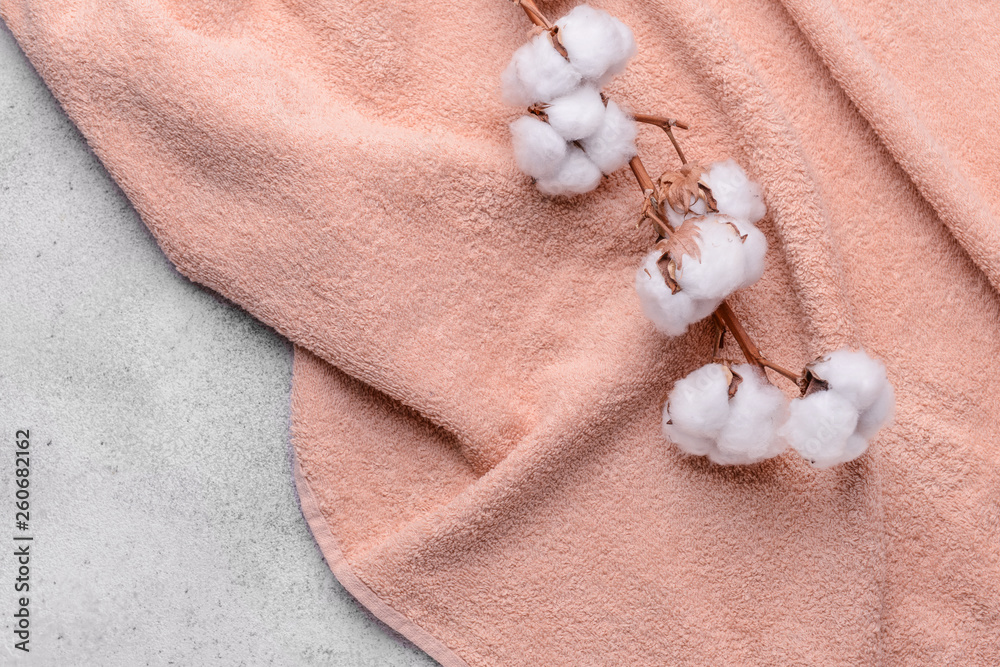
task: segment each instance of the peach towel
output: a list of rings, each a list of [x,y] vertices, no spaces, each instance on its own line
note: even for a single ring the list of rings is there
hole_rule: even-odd
[[[732,303],[773,359],[791,367],[844,343],[861,344],[886,362],[899,399],[897,422],[855,463],[819,472],[792,454],[748,468],[724,468],[681,455],[659,436],[660,407],[672,382],[708,360],[712,343],[710,322],[673,341],[656,334],[639,312],[631,277],[651,238],[634,228],[641,200],[627,171],[612,175],[596,192],[571,200],[545,200],[514,167],[505,124],[521,112],[499,103],[498,74],[530,26],[515,4],[499,0],[357,3],[292,0],[0,0],[2,16],[46,82],[182,273],[233,300],[296,343],[293,435],[303,509],[334,572],[361,601],[445,665],[1000,665],[1000,494],[996,376],[1000,375],[1000,195],[993,182],[1000,171],[996,110],[1000,107],[1000,14],[992,3],[867,0],[594,0],[634,28],[641,51],[608,92],[633,110],[681,117],[692,124],[683,145],[698,160],[734,156],[766,190],[770,247],[766,277]],[[652,171],[675,164],[665,137],[643,129],[638,144]],[[573,5],[555,1],[542,7],[557,17]]]

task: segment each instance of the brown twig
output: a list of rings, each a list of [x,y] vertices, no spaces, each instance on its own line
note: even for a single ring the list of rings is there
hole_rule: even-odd
[[[659,210],[660,203],[656,197],[657,189],[640,158],[637,154],[630,160],[629,165],[646,199],[643,206],[643,218],[640,224],[646,219],[652,220],[657,229],[659,238],[669,238],[671,233],[669,225]]]
[[[552,30],[552,25],[539,9],[533,0],[514,0],[515,4],[519,5],[524,11],[528,17],[534,24],[547,30]]]
[[[717,331],[713,346],[713,351],[712,358],[716,359],[720,358],[720,352],[723,350],[724,346],[725,335],[727,330],[724,325],[720,323],[713,313],[713,319],[717,326]]]
[[[644,193],[650,191],[655,193],[656,187],[645,168],[645,167],[638,155],[636,155],[630,160],[629,165],[632,170],[641,189]]]
[[[765,368],[769,368],[797,384],[800,376],[770,361],[761,353],[759,349],[743,328],[728,302],[724,301],[712,316],[720,326],[724,326],[733,336],[748,362],[758,366],[763,373]]]
[[[686,123],[673,119],[654,115],[642,114],[634,114],[634,118],[637,122],[651,125],[659,127],[665,131],[680,159],[683,165],[688,163],[679,144],[672,131],[672,127],[676,127],[687,130],[689,127]]]
[[[655,115],[643,114],[634,114],[634,119],[638,122],[657,126],[665,129],[668,127],[677,127],[688,131],[689,125],[683,121]]]

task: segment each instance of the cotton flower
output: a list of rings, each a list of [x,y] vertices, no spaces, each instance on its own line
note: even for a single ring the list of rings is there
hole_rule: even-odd
[[[674,293],[667,284],[658,263],[663,255],[662,251],[654,249],[646,255],[635,276],[635,286],[643,313],[659,331],[669,336],[679,336],[686,332],[689,325],[708,316],[714,311],[718,304],[713,301],[703,301],[692,299],[690,295],[683,291]]]
[[[570,62],[584,78],[596,81],[602,85],[615,75],[623,71],[629,59],[636,54],[637,48],[632,31],[620,21],[603,10],[595,9],[587,5],[578,5],[564,17],[555,22],[559,29],[559,38],[567,52]]]
[[[538,179],[536,183],[537,188],[544,194],[551,195],[569,195],[580,194],[591,191],[599,184],[602,175],[600,169],[591,161],[587,157],[583,151],[575,146],[569,146],[565,159],[555,173],[548,177]]]
[[[587,155],[604,174],[610,174],[625,166],[637,154],[635,143],[637,130],[635,121],[617,106],[614,101],[609,100],[600,127],[591,135],[582,140],[581,144]]]
[[[581,4],[556,23],[554,34],[547,32],[537,35],[516,51],[501,77],[504,102],[520,106],[538,105],[534,110],[543,117],[536,122],[519,119],[511,124],[515,158],[520,169],[534,179],[539,190],[548,195],[582,194],[598,186],[601,172],[609,174],[623,167],[635,154],[636,122],[615,104],[602,98],[600,87],[621,71],[636,51],[634,36],[628,27],[604,11]],[[539,126],[539,122],[547,123],[552,133]],[[565,57],[556,47],[556,42],[566,51]],[[554,136],[562,137],[562,144],[555,140]]]
[[[807,367],[818,386],[827,387],[792,402],[788,421],[779,432],[794,449],[818,468],[824,468],[855,459],[865,451],[870,441],[881,428],[891,423],[895,409],[894,389],[887,379],[884,365],[868,356],[865,352],[845,348],[828,354]]]
[[[546,110],[549,117],[548,123],[533,115],[523,116],[510,124],[515,160],[523,172],[536,179],[536,185],[542,193],[550,195],[570,195],[588,192],[599,185],[602,171],[608,174],[626,163],[635,152],[634,141],[634,122],[610,101],[607,111],[595,89],[583,87],[576,94],[554,101]],[[567,141],[567,136],[574,136],[587,131],[592,132],[588,138],[580,142],[586,150],[582,150],[575,144]]]
[[[568,152],[568,143],[550,125],[534,116],[528,115],[516,119],[510,126],[516,163],[523,172],[535,178],[544,178],[552,176],[560,170]]]
[[[754,224],[765,212],[758,185],[749,180],[740,166],[731,160],[712,164],[707,171],[695,165],[661,177],[661,194],[666,200],[663,207],[674,232],[669,239],[658,244],[660,256],[647,255],[636,275],[636,287],[644,313],[660,331],[672,336],[683,334],[689,325],[709,315],[734,291],[752,285],[764,273],[767,244],[765,236]],[[651,269],[665,252],[668,256],[668,269],[674,284],[669,286],[662,273]],[[720,212],[712,212],[707,209],[713,202]],[[712,196],[704,190],[708,185]]]
[[[787,413],[787,399],[781,391],[769,384],[760,372],[748,364],[737,365],[730,370],[722,364],[713,363],[702,367],[675,383],[663,411],[663,430],[665,437],[688,454],[706,456],[714,463],[729,465],[755,463],[780,454],[786,444],[776,436],[776,429]]]
[[[549,124],[567,141],[581,140],[591,136],[601,128],[605,114],[605,106],[597,89],[592,86],[585,85],[577,88],[569,94],[552,100],[545,109]]]
[[[580,84],[582,77],[579,71],[555,49],[548,32],[536,36],[516,51],[501,78],[503,99],[506,103],[517,106],[528,106],[535,103],[546,102],[571,92]]]
[[[669,239],[658,244],[644,259],[636,275],[635,284],[643,312],[661,332],[671,336],[683,334],[689,325],[710,315],[729,294],[756,281],[763,271],[766,241],[761,233],[748,223],[738,224],[728,216],[710,214],[686,220]],[[666,252],[668,256],[668,272],[672,273],[677,290],[667,283],[658,263]]]
[[[516,162],[522,171],[536,179],[536,186],[545,195],[569,195],[585,193],[597,187],[602,173],[611,173],[625,165],[636,153],[634,141],[636,132],[634,120],[626,114],[613,102],[609,101],[607,107],[596,89],[590,86],[581,86],[568,95],[556,99],[544,107],[547,123],[536,116],[525,116],[510,124]]]

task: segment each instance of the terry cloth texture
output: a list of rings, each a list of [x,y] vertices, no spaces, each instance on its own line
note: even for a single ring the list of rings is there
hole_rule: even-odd
[[[499,102],[499,73],[530,27],[518,6],[503,0],[370,2],[153,0],[0,0],[2,16],[45,81],[181,271],[239,304],[295,342],[293,434],[302,507],[333,570],[359,600],[446,665],[1000,665],[1000,424],[995,377],[1000,376],[999,124],[1000,14],[989,2],[867,0],[595,0],[634,29],[640,53],[607,92],[632,110],[681,117],[693,126],[682,137],[687,154],[704,161],[733,156],[763,185],[770,214],[761,224],[771,243],[765,278],[735,296],[732,304],[772,359],[793,368],[844,344],[861,345],[886,362],[898,396],[897,422],[857,462],[819,472],[793,454],[746,468],[721,467],[683,455],[660,437],[660,408],[673,382],[709,360],[713,343],[710,321],[677,339],[665,339],[641,316],[631,277],[652,240],[635,226],[641,199],[627,170],[609,177],[595,192],[570,200],[544,198],[514,166],[506,124],[522,112]],[[638,145],[653,175],[677,164],[665,136],[646,128]],[[556,1],[541,8],[555,18],[573,5]]]

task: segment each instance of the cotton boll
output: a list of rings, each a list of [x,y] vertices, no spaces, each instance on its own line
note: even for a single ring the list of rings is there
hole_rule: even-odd
[[[540,178],[536,181],[536,186],[543,194],[552,195],[567,195],[580,194],[591,191],[599,185],[602,175],[600,169],[588,159],[582,150],[574,146],[570,146],[567,151],[566,157],[558,171],[550,177]]]
[[[883,428],[891,424],[895,415],[895,398],[893,386],[887,382],[871,406],[860,413],[857,428],[857,432],[866,440],[870,440]]]
[[[683,452],[697,456],[704,456],[715,450],[715,445],[713,440],[688,433],[669,423],[670,415],[667,406],[670,404],[665,404],[663,414],[663,421],[662,428],[664,436],[670,441],[677,445]]]
[[[767,240],[763,233],[751,223],[737,219],[732,220],[741,235],[746,236],[743,242],[744,260],[744,277],[741,287],[747,287],[758,281],[763,274],[765,267],[765,260],[767,248]]]
[[[713,463],[724,465],[743,465],[756,463],[781,453],[787,444],[776,435],[778,425],[788,413],[788,401],[782,392],[768,382],[761,372],[748,364],[734,366],[731,374],[724,365],[712,363],[698,369],[676,383],[664,407],[662,428],[665,437],[687,454],[707,456]],[[729,397],[730,385],[736,374],[740,377],[734,396]]]
[[[730,158],[726,161],[713,163],[704,177],[704,181],[708,184],[715,199],[719,213],[729,215],[739,220],[756,223],[765,215],[766,210],[760,186],[749,179],[740,165]]]
[[[554,175],[562,166],[567,154],[567,143],[550,125],[534,116],[523,116],[510,124],[515,159],[519,168],[526,174],[535,178],[544,178]]]
[[[683,292],[672,293],[665,280],[657,263],[663,254],[655,250],[647,254],[636,273],[635,286],[644,315],[651,321],[658,330],[669,336],[679,336],[686,332],[689,324],[702,318],[695,319],[695,305],[689,295]]]
[[[892,419],[895,408],[894,391],[886,376],[884,365],[868,356],[865,352],[844,348],[828,354],[807,367],[815,377],[825,382],[827,387],[792,403],[791,417],[781,431],[793,447],[817,467],[826,467],[855,459],[865,451],[871,438]]]
[[[618,60],[611,64],[607,71],[596,80],[598,87],[602,88],[606,85],[616,76],[624,71],[629,60],[637,54],[637,47],[634,35],[632,31],[627,25],[616,19],[614,25],[619,35],[621,47],[620,56]]]
[[[669,419],[677,429],[692,435],[713,440],[725,424],[729,416],[729,398],[728,393],[731,376],[721,364],[712,363],[699,368],[675,383],[673,390],[669,393],[668,404]]]
[[[675,277],[680,288],[694,299],[715,300],[723,299],[742,285],[745,277],[745,265],[743,244],[738,230],[731,224],[717,216],[709,215],[700,220],[687,222],[696,225],[699,231],[698,246],[701,254],[700,258],[683,255]]]
[[[597,89],[591,86],[581,86],[572,92],[554,100],[545,108],[545,112],[548,117],[548,122],[565,140],[570,141],[583,139],[592,135],[601,127],[606,111],[603,101]]]
[[[788,415],[788,399],[781,390],[766,381],[759,370],[746,363],[733,367],[733,372],[743,377],[735,395],[730,401],[729,418],[717,437],[717,448],[726,458],[725,463],[736,464],[754,463],[780,454],[786,448],[786,443],[776,436],[777,429]]]
[[[778,432],[796,451],[818,468],[825,468],[850,460],[860,454],[857,440],[847,441],[854,435],[858,420],[858,411],[849,400],[833,391],[820,391],[791,402],[789,419]]]
[[[644,315],[650,320],[659,331],[669,336],[678,336],[684,334],[690,325],[711,315],[719,306],[721,299],[693,299],[685,290],[673,294],[657,264],[662,255],[661,251],[655,250],[647,254],[636,273],[635,286]]]
[[[817,377],[827,382],[830,388],[847,398],[859,410],[864,410],[875,402],[887,381],[884,365],[868,356],[865,352],[844,348],[827,354],[818,361],[810,365],[811,372]]]
[[[835,391],[850,401],[859,412],[858,433],[868,440],[893,419],[895,408],[894,390],[887,378],[884,365],[868,356],[864,351],[853,351],[848,348],[843,348],[827,355],[810,365],[810,371],[817,377],[827,382],[830,391]]]
[[[635,121],[618,107],[614,101],[609,101],[602,118],[602,123],[595,133],[580,141],[587,155],[605,174],[609,174],[625,166],[636,153],[635,141],[637,130]]]
[[[579,5],[555,23],[559,28],[559,37],[569,56],[570,61],[585,78],[596,80],[620,72],[628,61],[637,51],[634,37],[630,29],[605,11],[595,9],[587,5]]]
[[[582,78],[580,72],[555,49],[548,34],[544,33],[535,37],[516,51],[501,78],[503,99],[506,103],[517,106],[526,106],[540,102],[546,102],[570,92],[579,84]]]

